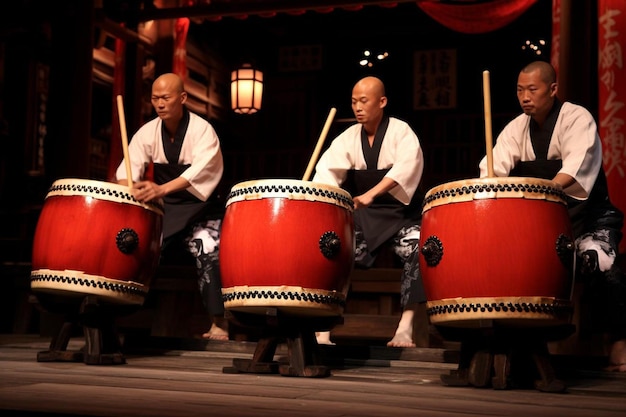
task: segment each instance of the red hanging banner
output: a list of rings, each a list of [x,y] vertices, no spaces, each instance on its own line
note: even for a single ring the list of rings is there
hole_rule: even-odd
[[[190,22],[189,18],[177,18],[175,26],[174,46],[173,67],[172,72],[180,76],[185,82],[187,78],[188,72],[186,62],[186,43]]]
[[[559,68],[560,46],[560,34],[561,12],[561,4],[560,0],[552,0],[552,30],[551,49],[550,62],[554,68],[557,74],[557,80],[558,78]]]
[[[599,131],[603,145],[603,158],[611,200],[621,211],[626,213],[626,148],[625,144],[626,132],[626,77],[624,77],[624,59],[622,51],[626,49],[626,8],[624,0],[598,0],[598,49],[599,53],[598,74],[598,90],[599,96],[598,105]],[[626,238],[620,242],[620,253],[626,253]]]

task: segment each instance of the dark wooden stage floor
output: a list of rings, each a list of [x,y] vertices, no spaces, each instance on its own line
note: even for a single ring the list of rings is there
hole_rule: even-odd
[[[568,389],[562,393],[541,392],[531,387],[504,389],[469,386],[460,387],[444,385],[440,379],[457,369],[455,353],[444,349],[395,349],[378,346],[321,346],[319,352],[331,369],[330,376],[319,378],[252,373],[228,373],[236,358],[251,359],[257,344],[250,342],[208,342],[200,340],[150,340],[124,346],[125,365],[89,365],[82,362],[38,362],[38,353],[49,349],[50,340],[36,335],[0,335],[0,415],[59,416],[186,416],[238,416],[302,417],[307,416],[343,417],[422,416],[560,416],[575,417],[626,416],[626,375],[604,372],[596,365],[564,357],[551,357],[555,370]],[[83,337],[70,339],[66,350],[78,350],[86,343]],[[288,349],[282,344],[276,348],[276,361],[284,361]],[[151,350],[146,347],[147,342],[152,344]]]

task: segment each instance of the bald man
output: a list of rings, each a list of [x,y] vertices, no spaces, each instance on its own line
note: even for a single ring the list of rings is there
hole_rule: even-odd
[[[567,196],[568,209],[572,224],[577,256],[576,278],[585,283],[584,294],[591,301],[596,330],[608,332],[610,338],[608,370],[626,372],[626,277],[615,261],[619,252],[619,243],[622,237],[623,215],[610,201],[602,157],[602,145],[593,116],[583,107],[557,98],[558,87],[555,70],[548,62],[536,61],[529,64],[519,72],[517,84],[517,97],[523,113],[506,125],[497,138],[493,151],[493,172],[498,177],[513,176],[549,179],[560,185]],[[479,164],[481,178],[488,175],[486,155]]]
[[[158,77],[152,84],[151,102],[158,117],[143,125],[131,139],[128,150],[133,183],[133,195],[140,202],[164,199],[163,252],[176,242],[181,243],[195,257],[198,274],[198,282],[203,302],[211,317],[212,325],[209,331],[203,334],[204,339],[228,340],[227,323],[225,319],[221,290],[221,279],[219,273],[219,240],[223,207],[213,196],[223,174],[223,160],[219,139],[212,125],[202,118],[186,109],[185,104],[187,97],[182,79],[177,74],[167,73]],[[116,173],[117,182],[124,185],[128,184],[125,161],[121,161]],[[146,168],[151,162],[155,168],[153,181],[144,177]]]
[[[424,162],[421,146],[418,137],[407,123],[384,113],[387,102],[384,84],[379,78],[369,76],[357,81],[352,90],[352,109],[357,121],[334,139],[329,147],[322,155],[316,166],[316,172],[312,181],[343,187],[353,195],[356,242],[355,267],[370,268],[384,243],[390,242],[404,265],[401,281],[401,303],[403,310],[398,327],[392,339],[387,345],[393,347],[416,347],[413,338],[413,318],[417,304],[426,301],[419,272],[418,253],[421,213],[421,197],[417,192],[422,175]],[[331,343],[328,332],[317,334],[318,343]]]

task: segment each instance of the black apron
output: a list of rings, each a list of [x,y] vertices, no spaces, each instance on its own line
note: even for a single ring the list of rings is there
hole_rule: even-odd
[[[369,252],[375,252],[381,245],[394,236],[404,227],[419,222],[421,212],[419,206],[413,203],[407,206],[397,200],[388,193],[384,195],[377,197],[371,205],[354,211],[354,223],[362,230]],[[343,188],[354,196],[361,195],[383,179],[388,170],[350,170],[344,183]]]
[[[215,210],[213,198],[204,202],[185,190],[181,190],[163,197],[164,205],[163,234],[164,240],[182,231],[194,223],[209,215],[209,213]],[[180,176],[190,165],[160,164],[154,163],[154,179],[156,184],[163,184]]]

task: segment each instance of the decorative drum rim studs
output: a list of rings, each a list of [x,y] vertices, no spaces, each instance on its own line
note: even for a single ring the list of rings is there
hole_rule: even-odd
[[[502,297],[476,297],[466,298],[462,297],[429,301],[427,303],[427,313],[432,323],[452,326],[464,323],[468,326],[476,326],[482,320],[498,319],[515,320],[532,320],[532,326],[548,326],[558,322],[569,322],[573,313],[573,304],[570,300],[558,299],[554,297],[517,297],[506,296]]]
[[[99,296],[109,301],[124,304],[143,304],[144,300],[148,293],[149,289],[147,286],[138,282],[128,281],[122,281],[111,279],[101,276],[86,274],[80,271],[65,270],[60,271],[45,269],[40,269],[30,272],[31,288],[36,291],[54,292],[59,291],[66,295],[83,296],[87,294]],[[81,292],[76,292],[79,288]]]
[[[351,195],[346,191],[337,187],[332,187],[326,184],[297,180],[251,180],[237,184],[233,186],[227,198],[226,207],[235,202],[246,200],[254,200],[264,198],[289,198],[293,200],[304,200],[318,202],[326,202],[340,206],[345,209],[352,211],[354,210],[354,204]]]
[[[541,199],[560,203],[566,205],[565,195],[561,187],[552,181],[538,178],[512,177],[488,177],[479,179],[454,181],[437,186],[428,191],[423,201],[423,212],[440,205],[456,202],[462,202],[498,198],[510,198]]]
[[[310,310],[314,305],[315,315],[323,315],[324,312],[330,315],[337,315],[345,306],[346,296],[338,291],[329,291],[320,289],[306,288],[294,286],[243,286],[224,288],[222,291],[224,301],[230,310],[237,310],[243,308],[247,309],[256,307],[263,308],[268,307],[268,302],[273,307],[284,307],[300,312]]]
[[[123,185],[94,180],[80,179],[59,179],[52,184],[45,198],[47,199],[51,197],[60,196],[81,196],[95,198],[102,200],[121,203],[136,205],[155,212],[162,216],[163,214],[163,205],[159,202],[152,202],[142,203],[136,200],[130,192],[128,187]]]

